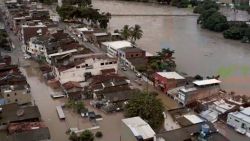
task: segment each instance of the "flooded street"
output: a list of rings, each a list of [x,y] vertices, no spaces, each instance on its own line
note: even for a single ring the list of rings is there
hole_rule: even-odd
[[[196,23],[198,17],[194,16],[120,16],[122,17],[114,16],[111,20],[109,30],[112,31],[116,29],[121,29],[126,24],[131,25],[140,24],[144,32],[143,36],[144,37],[137,42],[138,46],[154,54],[162,48],[170,48],[176,51],[175,55],[178,71],[193,75],[199,74],[203,76],[215,75],[220,74],[223,79],[223,88],[229,91],[235,91],[239,94],[246,94],[250,96],[250,44],[244,44],[239,41],[228,40],[224,39],[222,34],[208,31],[200,28]],[[192,14],[192,9],[180,9],[172,7],[141,3],[118,1],[92,0],[95,8],[98,8],[102,11],[109,12],[112,14]]]

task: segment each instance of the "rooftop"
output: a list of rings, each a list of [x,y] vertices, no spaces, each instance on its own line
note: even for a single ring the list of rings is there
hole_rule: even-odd
[[[154,137],[155,133],[151,127],[150,127],[148,123],[147,123],[142,119],[139,117],[131,117],[133,118],[122,119],[122,122],[129,127],[132,132],[133,132],[134,136],[142,136],[142,137],[144,140]]]
[[[21,108],[16,104],[8,104],[6,105],[0,106],[2,109],[1,117],[3,117],[0,119],[0,123],[9,123],[13,122],[29,120],[38,119],[41,117],[39,110],[37,106],[30,106]]]
[[[132,47],[132,46],[131,42],[124,40],[120,41],[116,41],[108,42],[103,42],[102,44],[108,47],[112,48],[116,50],[126,47]]]
[[[198,116],[194,114],[188,114],[183,116],[191,122],[191,123],[195,124],[200,123],[205,121]]]
[[[207,125],[209,130],[205,137],[202,138],[206,140],[207,141],[229,141],[228,139],[216,131],[216,128],[210,123],[206,123],[202,122],[204,123],[200,123],[185,127],[174,130],[169,131],[157,134],[156,137],[156,141],[191,141],[192,138],[195,138],[196,141],[201,135],[202,125]]]
[[[203,86],[207,85],[218,84],[222,82],[216,79],[207,79],[205,80],[199,80],[192,82],[196,85],[199,86]]]
[[[68,90],[74,88],[82,88],[80,84],[80,83],[72,81],[69,81],[67,82],[62,85],[64,88],[64,89]]]
[[[44,128],[46,127],[44,123],[42,122],[23,122],[19,123],[10,123],[8,126],[8,133],[10,134],[14,134],[27,131],[32,130],[38,129],[40,128]]]
[[[239,111],[229,113],[229,114],[234,116],[238,118],[239,119],[240,119],[248,123],[250,123],[250,107],[246,108],[244,108],[244,109],[238,112]]]
[[[185,93],[192,92],[197,90],[197,88],[193,87],[188,88],[184,87],[185,88],[181,88],[180,91],[185,92]]]
[[[122,51],[127,53],[134,52],[146,52],[140,48],[136,47],[126,47],[124,48],[119,49],[122,50]]]
[[[184,77],[179,74],[175,72],[157,72],[157,74],[168,79],[186,79]]]
[[[15,134],[10,135],[7,141],[50,141],[50,133],[48,127],[44,127],[46,128],[40,128],[27,131]]]

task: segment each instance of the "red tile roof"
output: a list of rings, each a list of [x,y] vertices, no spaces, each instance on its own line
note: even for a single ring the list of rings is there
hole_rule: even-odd
[[[82,85],[81,87],[80,83],[73,81],[69,81],[61,85],[65,88],[64,89],[68,90],[74,88],[82,88]]]

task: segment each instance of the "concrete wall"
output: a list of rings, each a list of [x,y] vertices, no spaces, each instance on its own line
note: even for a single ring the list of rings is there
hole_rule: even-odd
[[[247,122],[242,120],[243,119],[240,119],[229,113],[228,116],[227,120],[227,124],[235,128],[236,129],[241,129],[245,130],[242,128],[242,124],[245,124],[245,128],[248,133],[250,133],[250,123]]]
[[[122,128],[121,133],[121,140],[119,141],[137,141],[137,140],[132,132],[129,127],[122,122],[122,125],[121,130]]]
[[[31,94],[29,92],[28,93],[26,89],[22,90],[19,90],[11,91],[3,93],[3,96],[7,103],[6,104],[16,103],[22,105],[22,104],[26,104],[31,102]]]

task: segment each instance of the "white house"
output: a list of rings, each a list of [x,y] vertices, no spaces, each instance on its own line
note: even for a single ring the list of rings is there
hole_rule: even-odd
[[[77,55],[73,56],[67,61],[69,62],[64,62],[64,63],[58,66],[55,66],[53,70],[56,78],[61,84],[65,83],[69,81],[84,82],[86,77],[94,75],[98,75],[102,74],[102,71],[107,70],[113,70],[115,74],[116,72],[117,74],[118,63],[117,65],[117,60],[113,58],[109,58],[106,54],[98,53],[99,54],[95,54]]]
[[[129,47],[133,47],[132,43],[128,41],[124,40],[120,41],[119,41],[103,42],[102,45],[106,50],[108,55],[112,57],[117,57],[118,55],[118,50],[122,48]]]
[[[45,37],[41,36],[36,36],[38,37],[32,37],[28,43],[28,45],[26,47],[26,51],[29,55],[36,56],[36,57],[39,56],[44,55],[44,54],[46,51],[45,43],[47,39]]]
[[[224,100],[220,100],[213,102],[210,106],[209,104],[208,110],[201,112],[200,116],[201,115],[204,118],[213,123],[217,121],[218,120],[218,116],[225,113],[230,110],[234,108],[235,106],[235,105],[228,103]]]
[[[156,133],[153,130],[148,123],[147,123],[142,119],[139,117],[131,117],[133,118],[122,119],[122,131],[120,141],[153,141]]]
[[[250,137],[250,107],[246,108],[241,109],[241,111],[232,112],[228,114],[227,120],[227,124],[233,127],[234,127],[234,129],[238,132],[242,134],[245,134]]]

